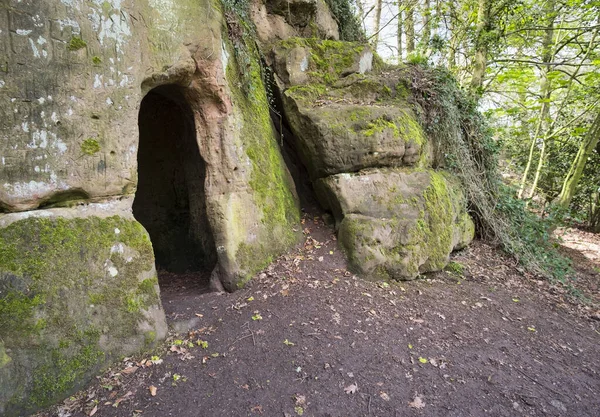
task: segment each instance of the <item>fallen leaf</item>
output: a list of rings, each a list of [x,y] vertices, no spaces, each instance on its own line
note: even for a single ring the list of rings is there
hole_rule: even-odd
[[[357,384],[355,383],[352,384],[344,388],[345,393],[348,394],[355,394],[358,389]]]
[[[136,366],[134,366],[126,368],[120,372],[123,374],[127,374],[126,375],[134,373],[137,369],[140,369]]]
[[[132,391],[128,391],[127,393],[115,401],[112,405],[114,408],[118,407],[121,402],[126,400],[132,395],[133,395]]]
[[[195,313],[196,316],[200,318],[204,317],[203,316],[203,314]]]
[[[90,416],[90,417],[94,415],[97,411],[98,409],[97,405],[89,412],[88,416]]]
[[[157,392],[157,387],[156,387],[152,385],[149,388],[149,389],[151,396],[156,396]]]
[[[421,397],[418,395],[413,399],[413,401],[408,403],[409,407],[419,409],[421,409],[425,407],[425,404]]]
[[[381,398],[385,401],[389,401],[390,399],[389,395],[386,393],[382,391],[380,391],[380,394],[379,394]]]
[[[306,397],[303,395],[296,394],[295,397],[297,407],[298,406],[302,406],[306,404]]]
[[[261,405],[257,405],[253,407],[251,407],[250,411],[254,413],[258,412],[257,413],[261,414],[263,413],[263,409]]]

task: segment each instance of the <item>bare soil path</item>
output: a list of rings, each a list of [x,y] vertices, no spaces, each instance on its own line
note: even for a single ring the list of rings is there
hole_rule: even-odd
[[[480,241],[454,257],[453,272],[443,271],[412,282],[384,284],[363,281],[347,271],[332,230],[319,219],[306,215],[304,221],[306,243],[296,251],[281,258],[235,294],[196,293],[189,287],[178,302],[173,288],[164,306],[172,325],[184,333],[173,335],[155,357],[128,358],[84,391],[38,416],[210,416],[483,416],[600,416],[600,296],[598,290],[600,266],[597,258],[577,257],[578,281],[570,287],[539,281],[519,270],[512,261]],[[570,295],[574,289],[580,296],[574,300]]]

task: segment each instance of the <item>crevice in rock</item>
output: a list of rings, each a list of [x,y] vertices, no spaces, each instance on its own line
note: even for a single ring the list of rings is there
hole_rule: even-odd
[[[284,114],[281,93],[275,81],[273,71],[264,62],[260,62],[264,70],[265,78],[264,82],[269,100],[270,106],[270,115],[279,137],[278,142],[282,156],[295,185],[300,202],[301,207],[304,212],[315,213],[321,213],[325,211],[317,199],[316,194],[307,169],[303,163],[294,145],[297,141],[289,126]]]
[[[169,303],[176,302],[177,298],[190,291],[197,293],[208,291],[210,274],[217,263],[216,249],[207,214],[205,189],[206,167],[198,146],[194,114],[185,96],[183,87],[172,84],[155,87],[142,100],[138,120],[140,139],[138,154],[138,185],[133,205],[133,215],[148,231],[153,245],[164,307],[168,314]]]
[[[40,203],[37,209],[45,209],[59,207],[63,207],[75,204],[78,202],[84,202],[89,200],[90,196],[85,190],[81,189],[69,189],[71,190],[61,191],[57,192],[51,195]]]

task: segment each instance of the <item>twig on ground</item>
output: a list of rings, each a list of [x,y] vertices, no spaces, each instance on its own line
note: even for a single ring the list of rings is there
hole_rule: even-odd
[[[517,368],[515,368],[515,369],[527,378],[539,385],[555,393],[556,394],[561,395],[565,397],[570,399],[570,397],[566,394],[556,390],[546,385],[541,383],[536,379],[530,376],[523,371]]]

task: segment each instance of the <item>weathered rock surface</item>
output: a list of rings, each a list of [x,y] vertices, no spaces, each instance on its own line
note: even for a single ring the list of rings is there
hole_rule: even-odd
[[[345,172],[352,172],[371,167],[395,167],[416,165],[425,155],[427,151],[425,136],[408,107],[379,105],[366,106],[336,103],[320,107],[305,106],[292,98],[293,92],[285,91],[284,95],[289,123],[293,130],[299,132],[295,146],[304,161],[310,175],[314,179]]]
[[[176,190],[189,213],[189,236],[204,243],[216,265],[213,273],[227,290],[234,290],[301,237],[293,230],[299,219],[299,209],[293,183],[281,157],[270,118],[257,49],[236,19],[225,21],[221,5],[207,0],[192,2],[148,0],[69,1],[49,0],[24,0],[0,5],[0,50],[4,51],[0,74],[0,240],[0,290],[0,314],[0,411],[10,416],[68,395],[113,357],[145,348],[144,331],[163,337],[158,289],[145,283],[141,286],[153,294],[137,299],[138,279],[155,279],[152,248],[142,227],[131,217],[130,210],[138,182],[139,133],[138,120],[141,102],[151,91],[186,109],[185,133],[195,146],[195,160],[202,161],[202,171],[181,163],[189,184]],[[84,215],[89,203],[112,204],[121,199],[126,206],[107,218]],[[116,335],[106,323],[110,306],[93,298],[115,289],[119,294],[113,300],[118,311],[112,317]],[[120,229],[122,238],[109,239],[108,228]],[[62,325],[55,311],[60,307],[68,314]],[[50,207],[61,207],[61,213],[46,217]],[[144,170],[159,182],[161,176],[152,168]],[[14,330],[19,318],[24,316],[22,332]],[[196,170],[203,179],[189,185]],[[142,203],[138,210],[153,209]],[[59,231],[69,234],[59,241]],[[176,119],[163,119],[166,126]],[[67,208],[82,204],[83,208]]]
[[[337,40],[339,39],[339,32],[338,25],[330,12],[329,8],[324,0],[254,0],[251,5],[251,17],[256,27],[259,41],[265,44],[298,36]]]
[[[107,204],[95,204],[74,209],[54,209],[10,214],[0,217],[0,415],[17,415],[51,404],[78,388],[108,363],[120,357],[148,349],[166,336],[167,327],[161,304],[151,242],[145,230],[133,217],[126,201]]]
[[[331,210],[336,220],[340,243],[347,253],[351,267],[363,276],[378,279],[411,279],[422,273],[439,270],[445,266],[452,251],[466,246],[474,238],[474,224],[465,210],[465,200],[458,183],[449,175],[431,170],[389,169],[366,170],[355,174],[339,174],[318,180],[314,186],[323,205]]]
[[[335,215],[339,242],[348,255],[350,266],[362,276],[378,279],[411,279],[422,273],[443,269],[451,251],[465,246],[474,238],[474,225],[466,210],[466,202],[458,182],[447,172],[433,170],[435,144],[427,138],[407,100],[408,90],[399,70],[375,71],[371,73],[373,56],[351,43],[311,40],[298,41],[292,38],[279,43],[270,50],[284,115],[293,133],[291,141],[307,169],[320,202]]]
[[[269,58],[279,79],[285,87],[295,86],[308,84],[331,83],[343,77],[353,74],[363,74],[372,70],[373,54],[370,46],[364,44],[338,41],[300,38],[295,37],[278,42],[270,49]]]
[[[205,200],[223,283],[228,289],[234,289],[274,255],[293,243],[297,238],[290,229],[299,216],[293,185],[278,150],[268,113],[258,59],[251,43],[252,64],[240,71],[234,47],[222,30],[224,23],[220,10],[208,1],[193,3],[132,0],[100,2],[25,1],[7,7],[7,30],[0,33],[1,42],[8,47],[6,70],[0,74],[0,156],[0,211],[11,212],[91,201],[100,201],[135,193],[137,180],[138,120],[139,105],[144,95],[155,87],[168,85],[180,88],[194,115],[200,154],[206,165]],[[256,250],[261,256],[244,256]],[[246,79],[239,74],[251,72]]]

